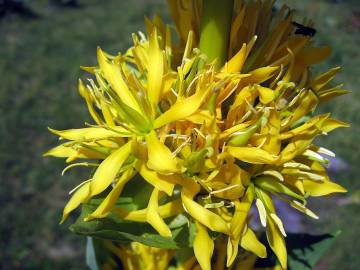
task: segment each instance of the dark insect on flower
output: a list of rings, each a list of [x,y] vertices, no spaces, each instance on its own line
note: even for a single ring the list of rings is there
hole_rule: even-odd
[[[295,34],[307,36],[313,37],[316,33],[316,29],[315,29],[311,27],[305,26],[301,24],[296,22],[292,22],[292,24],[296,27]]]

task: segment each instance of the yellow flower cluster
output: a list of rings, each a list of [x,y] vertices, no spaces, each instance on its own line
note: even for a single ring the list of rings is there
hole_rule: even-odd
[[[172,260],[176,259],[176,253],[174,250],[162,249],[151,247],[135,242],[133,242],[129,245],[118,245],[108,240],[103,240],[103,248],[105,249],[114,257],[121,261],[124,270],[134,270],[138,269],[149,270],[203,270],[194,256],[186,256],[182,259],[178,259],[176,265],[173,264]],[[282,270],[281,266],[277,265],[272,267],[255,267],[256,255],[242,252],[234,263],[231,269],[238,270]],[[215,252],[217,256],[213,261],[212,266],[214,270],[223,270],[226,257],[226,245],[222,238],[215,241]],[[117,269],[118,265],[114,259],[109,259],[101,264],[101,269],[108,270]]]
[[[297,26],[292,23],[292,13],[286,6],[274,14],[272,1],[235,1],[229,44],[228,59],[225,65],[219,69],[198,49],[201,9],[202,1],[169,0],[170,8],[177,27],[180,43],[173,45],[171,29],[158,16],[152,21],[146,18],[147,34],[133,35],[134,45],[124,54],[110,55],[97,48],[98,66],[83,68],[94,76],[87,85],[80,81],[79,90],[95,123],[82,129],[50,130],[66,142],[48,151],[46,155],[67,158],[67,163],[80,159],[95,159],[95,163],[83,162],[70,164],[66,169],[80,165],[98,167],[91,178],[78,186],[65,208],[62,221],[81,204],[111,187],[111,191],[98,207],[86,220],[103,218],[112,212],[129,221],[149,223],[161,236],[170,237],[172,233],[164,219],[181,214],[187,214],[196,225],[196,236],[193,244],[194,252],[201,269],[210,270],[215,242],[209,231],[220,233],[227,239],[226,252],[226,265],[231,266],[238,254],[239,245],[259,257],[267,257],[266,250],[249,225],[251,205],[256,205],[270,245],[284,270],[287,266],[287,254],[284,239],[286,235],[281,219],[277,215],[272,198],[276,197],[287,202],[294,208],[313,218],[318,217],[305,206],[308,196],[322,196],[337,192],[345,192],[345,189],[330,180],[324,168],[328,161],[325,157],[333,152],[312,144],[315,138],[347,124],[331,118],[329,114],[315,115],[315,109],[319,104],[346,92],[339,86],[331,86],[331,81],[340,68],[335,68],[314,77],[308,67],[324,60],[330,53],[329,47],[317,48],[311,46],[311,36],[295,34]],[[146,209],[131,211],[114,207],[125,185],[129,185],[136,174],[154,187]],[[179,190],[180,196],[172,201],[174,190]]]

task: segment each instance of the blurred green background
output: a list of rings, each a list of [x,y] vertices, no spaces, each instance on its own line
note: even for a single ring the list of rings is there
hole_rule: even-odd
[[[77,8],[61,6],[44,0],[24,2],[39,16],[22,17],[16,14],[6,14],[0,21],[0,269],[86,269],[84,255],[85,239],[71,234],[65,225],[58,225],[62,209],[68,197],[67,192],[87,175],[78,168],[61,178],[60,174],[65,162],[42,157],[42,153],[56,144],[56,139],[47,130],[48,126],[60,129],[82,126],[89,118],[84,104],[77,91],[77,78],[85,75],[79,69],[79,65],[94,65],[96,61],[96,47],[100,46],[109,52],[124,51],[131,43],[131,33],[144,29],[143,15],[152,16],[157,13],[169,18],[164,0],[82,0]],[[360,163],[359,135],[360,131],[360,77],[360,1],[321,1],[278,1],[278,4],[285,3],[299,10],[299,14],[314,20],[317,30],[316,39],[318,44],[329,44],[334,48],[330,61],[315,69],[322,70],[339,65],[343,66],[343,72],[337,77],[337,82],[343,82],[352,93],[322,106],[320,110],[333,112],[336,117],[352,123],[352,129],[342,129],[320,140],[322,144],[335,151],[347,165],[334,178],[349,190],[348,195],[314,200],[311,205],[321,217],[320,222],[304,221],[308,232],[319,233],[342,229],[343,233],[316,269],[332,269],[353,270],[360,268],[360,242],[357,238],[360,225],[360,205],[353,199],[360,187],[357,170]]]

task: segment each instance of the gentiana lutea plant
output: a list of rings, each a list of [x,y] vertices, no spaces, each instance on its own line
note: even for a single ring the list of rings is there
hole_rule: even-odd
[[[90,179],[77,183],[64,209],[61,223],[67,219],[70,213],[82,205],[81,217],[70,227],[76,233],[94,237],[94,251],[104,254],[96,263],[99,269],[204,269],[254,269],[260,258],[276,256],[275,264],[266,269],[287,269],[289,263],[286,242],[287,233],[274,205],[274,199],[286,202],[295,210],[317,220],[319,216],[309,209],[306,203],[309,197],[319,197],[347,190],[330,179],[326,172],[327,156],[334,156],[333,152],[314,144],[314,139],[349,124],[332,118],[330,113],[319,114],[315,111],[321,104],[347,92],[340,86],[333,85],[332,81],[338,71],[338,66],[321,74],[313,74],[311,67],[325,60],[330,54],[329,47],[314,47],[312,42],[315,31],[311,22],[295,23],[293,11],[285,6],[277,8],[271,0],[254,1],[228,0],[169,0],[168,3],[176,28],[169,26],[158,16],[145,20],[146,33],[132,34],[133,44],[126,52],[111,55],[98,48],[97,53],[98,66],[81,68],[90,74],[88,80],[79,82],[79,93],[84,99],[93,121],[82,128],[63,130],[49,129],[64,142],[47,152],[46,156],[65,158],[68,165],[64,171],[80,166],[91,167]],[[261,232],[252,229],[253,217],[251,209],[257,210],[265,236],[260,239]]]

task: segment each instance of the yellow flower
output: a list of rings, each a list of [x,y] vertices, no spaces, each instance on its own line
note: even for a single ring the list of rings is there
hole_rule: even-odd
[[[329,161],[324,157],[333,153],[313,144],[315,138],[348,124],[331,118],[329,114],[315,115],[315,109],[321,103],[346,92],[339,87],[331,87],[331,81],[340,69],[336,68],[317,76],[311,74],[309,66],[323,60],[329,53],[329,48],[310,48],[311,37],[295,34],[295,27],[292,23],[292,12],[285,7],[273,15],[272,7],[273,1],[249,2],[235,1],[226,62],[220,69],[198,49],[200,38],[200,24],[202,1],[169,0],[170,8],[179,34],[180,44],[172,44],[170,29],[158,16],[153,21],[146,19],[147,35],[133,35],[134,45],[123,55],[112,56],[97,48],[98,67],[84,68],[95,76],[85,85],[79,81],[79,90],[95,123],[84,128],[59,131],[49,129],[66,142],[48,151],[45,155],[66,158],[68,163],[80,159],[96,159],[92,162],[71,163],[65,170],[78,166],[97,166],[96,170],[90,179],[79,185],[64,209],[62,221],[76,208],[107,189],[111,190],[95,211],[86,217],[85,221],[104,218],[111,212],[128,221],[149,223],[162,237],[171,237],[171,231],[165,219],[180,214],[187,215],[190,221],[196,225],[196,236],[193,244],[195,257],[202,269],[211,269],[212,257],[217,244],[213,231],[228,239],[227,244],[221,246],[222,254],[227,255],[226,265],[231,267],[239,253],[239,246],[259,257],[266,257],[266,249],[249,226],[251,205],[256,205],[270,245],[284,270],[287,266],[287,253],[284,239],[286,233],[272,201],[275,196],[287,202],[294,208],[313,218],[318,216],[305,206],[308,196],[320,196],[347,191],[329,178],[324,167]],[[137,174],[153,187],[147,208],[132,211],[114,206],[124,188]],[[154,250],[134,243],[140,251],[141,264],[148,265]],[[238,263],[240,269],[252,269],[254,261],[253,256]],[[147,269],[164,269],[171,256],[164,251],[164,264]],[[188,269],[195,263],[192,259],[177,269]],[[225,261],[216,263],[217,270],[224,266]],[[173,198],[176,189],[181,196]],[[122,259],[125,251],[119,251]]]

